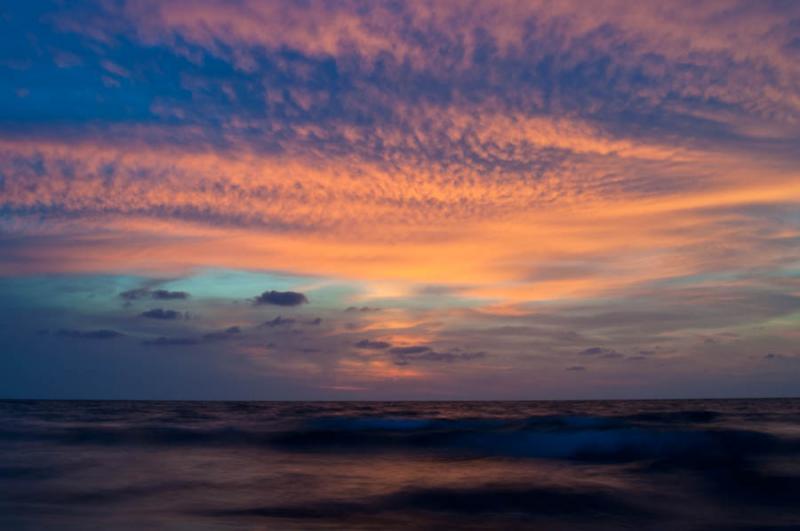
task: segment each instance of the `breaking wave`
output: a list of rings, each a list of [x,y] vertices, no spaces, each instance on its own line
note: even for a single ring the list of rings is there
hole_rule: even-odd
[[[45,441],[75,445],[252,446],[299,452],[423,451],[473,456],[503,456],[507,457],[621,462],[648,459],[661,459],[686,461],[731,460],[766,453],[795,451],[799,448],[797,442],[754,430],[736,429],[712,424],[720,415],[703,411],[675,411],[613,416],[561,415],[543,415],[520,418],[457,418],[335,415],[306,417],[283,423],[267,420],[245,423],[223,423],[212,415],[191,417],[182,425],[163,422],[140,422],[127,424],[94,422],[69,423],[64,425],[27,424],[0,428],[0,439],[8,441]]]

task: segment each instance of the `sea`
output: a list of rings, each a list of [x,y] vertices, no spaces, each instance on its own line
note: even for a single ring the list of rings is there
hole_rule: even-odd
[[[0,529],[16,531],[166,530],[475,529],[599,530],[604,529],[667,530],[800,530],[800,399],[749,399],[737,400],[417,402],[0,401]]]

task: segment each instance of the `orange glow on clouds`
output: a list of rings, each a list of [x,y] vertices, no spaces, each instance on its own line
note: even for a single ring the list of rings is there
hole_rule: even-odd
[[[692,368],[724,368],[727,358],[741,360],[794,360],[800,352],[789,351],[800,306],[797,274],[800,257],[800,68],[797,6],[717,1],[654,3],[545,1],[334,2],[133,0],[67,9],[54,4],[10,11],[8,31],[38,36],[39,44],[0,64],[9,89],[0,99],[0,278],[16,290],[1,308],[31,303],[48,319],[50,305],[69,309],[63,322],[37,325],[42,350],[51,337],[98,338],[117,328],[130,351],[187,346],[229,354],[239,365],[223,368],[244,378],[248,370],[320,389],[371,390],[370,381],[420,382],[446,394],[448,378],[481,389],[506,389],[490,377],[509,378],[509,390],[569,378],[607,387],[620,382],[656,381],[663,374],[693,374]],[[62,304],[72,286],[45,291],[52,279],[88,280],[90,296]],[[308,294],[307,303],[261,304],[254,298],[270,289]],[[252,292],[227,296],[225,282],[210,273],[222,269],[253,283]],[[158,306],[184,312],[168,323],[141,316]],[[153,290],[173,283],[187,296],[160,300]]]

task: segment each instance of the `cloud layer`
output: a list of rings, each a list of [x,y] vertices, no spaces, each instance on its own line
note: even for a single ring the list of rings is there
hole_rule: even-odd
[[[594,383],[596,391],[629,388],[702,369],[745,390],[753,361],[793,364],[798,316],[800,245],[800,6],[790,2],[679,1],[664,5],[603,0],[588,10],[583,2],[258,2],[128,0],[119,2],[37,3],[6,10],[0,19],[0,273],[21,294],[2,303],[16,316],[20,304],[59,332],[38,336],[43,350],[50,339],[112,339],[132,350],[176,346],[235,353],[223,370],[240,375],[243,367],[317,388],[368,389],[372,382],[401,382],[407,392],[446,387],[445,379],[482,390],[507,373],[534,380],[537,372]],[[114,278],[109,289],[63,303],[23,278]],[[233,273],[213,277],[215,289],[191,283],[210,271],[285,275],[303,282],[247,283],[245,295],[231,295]]]

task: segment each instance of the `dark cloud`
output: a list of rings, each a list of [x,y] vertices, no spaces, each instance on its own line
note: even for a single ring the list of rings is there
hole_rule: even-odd
[[[581,366],[571,366],[564,369],[567,371],[574,371],[578,372],[579,371],[584,371],[586,370],[585,367]]]
[[[270,291],[266,291],[255,298],[254,303],[257,305],[271,305],[286,306],[290,307],[305,304],[309,302],[306,296],[302,293],[291,291],[281,292],[272,290]]]
[[[429,296],[448,296],[457,294],[466,290],[469,286],[458,286],[435,284],[437,285],[427,285],[419,287],[415,290],[416,295]]]
[[[381,308],[365,306],[359,307],[354,306],[350,306],[345,309],[346,312],[376,312],[381,310]]]
[[[184,300],[189,298],[189,293],[182,291],[170,291],[161,289],[155,290],[141,288],[126,291],[119,294],[120,297],[129,301],[144,299],[163,300]]]
[[[782,354],[770,352],[763,356],[763,359],[768,360],[794,360],[799,358],[796,356]]]
[[[383,341],[375,341],[364,339],[355,343],[356,348],[367,349],[372,349],[377,350],[386,349],[392,346],[390,343]]]
[[[156,309],[152,309],[141,313],[140,316],[146,318],[164,320],[175,320],[181,318],[181,313],[174,310],[164,309],[158,308]]]
[[[318,317],[304,322],[304,324],[312,326],[317,326],[321,325],[322,321],[322,319]]]
[[[290,326],[296,322],[296,320],[292,318],[283,318],[282,316],[278,316],[273,319],[265,322],[260,326],[266,327]]]
[[[443,362],[448,363],[473,360],[486,357],[487,353],[482,351],[476,352],[465,352],[458,348],[442,351],[437,351],[426,345],[396,346],[393,347],[390,342],[364,339],[353,344],[357,348],[371,350],[385,350],[393,358],[396,365],[405,365],[415,362]]]
[[[129,301],[136,300],[144,298],[149,297],[150,291],[146,289],[133,289],[120,293],[119,296],[124,299]]]
[[[56,335],[73,338],[86,339],[111,339],[124,336],[124,334],[117,331],[106,329],[88,330],[66,329],[59,329]]]
[[[202,337],[203,342],[209,342],[222,341],[230,339],[241,333],[241,329],[237,326],[232,326],[222,331],[206,333]]]
[[[412,354],[401,355],[397,356],[396,363],[401,364],[406,364],[412,361],[444,362],[449,363],[461,361],[468,361],[487,357],[487,353],[482,351],[476,352],[444,351],[435,351],[431,350],[416,355]]]
[[[151,298],[159,300],[183,300],[189,298],[189,293],[182,291],[171,291],[158,289],[151,292]]]
[[[415,355],[431,351],[431,347],[420,345],[416,346],[398,347],[393,347],[388,350],[391,354],[403,356],[410,355]]]
[[[395,364],[400,365],[406,365],[410,363],[419,361],[426,362],[440,362],[451,363],[461,361],[468,361],[486,357],[487,353],[482,351],[478,352],[464,352],[459,349],[454,349],[447,351],[437,351],[427,346],[419,345],[420,346],[396,347],[391,348],[387,351],[394,356]]]
[[[611,359],[624,357],[624,355],[620,353],[615,350],[602,347],[591,347],[579,352],[579,355],[586,356],[595,356],[597,357]]]
[[[142,344],[150,346],[161,346],[165,347],[178,346],[190,346],[199,344],[199,342],[196,338],[186,337],[166,337],[162,336],[155,339],[142,341]]]
[[[241,329],[237,326],[232,326],[223,330],[206,333],[199,337],[181,336],[183,337],[167,337],[163,336],[150,340],[143,341],[143,345],[169,347],[174,346],[178,347],[183,346],[189,346],[213,343],[230,340],[241,334]]]

